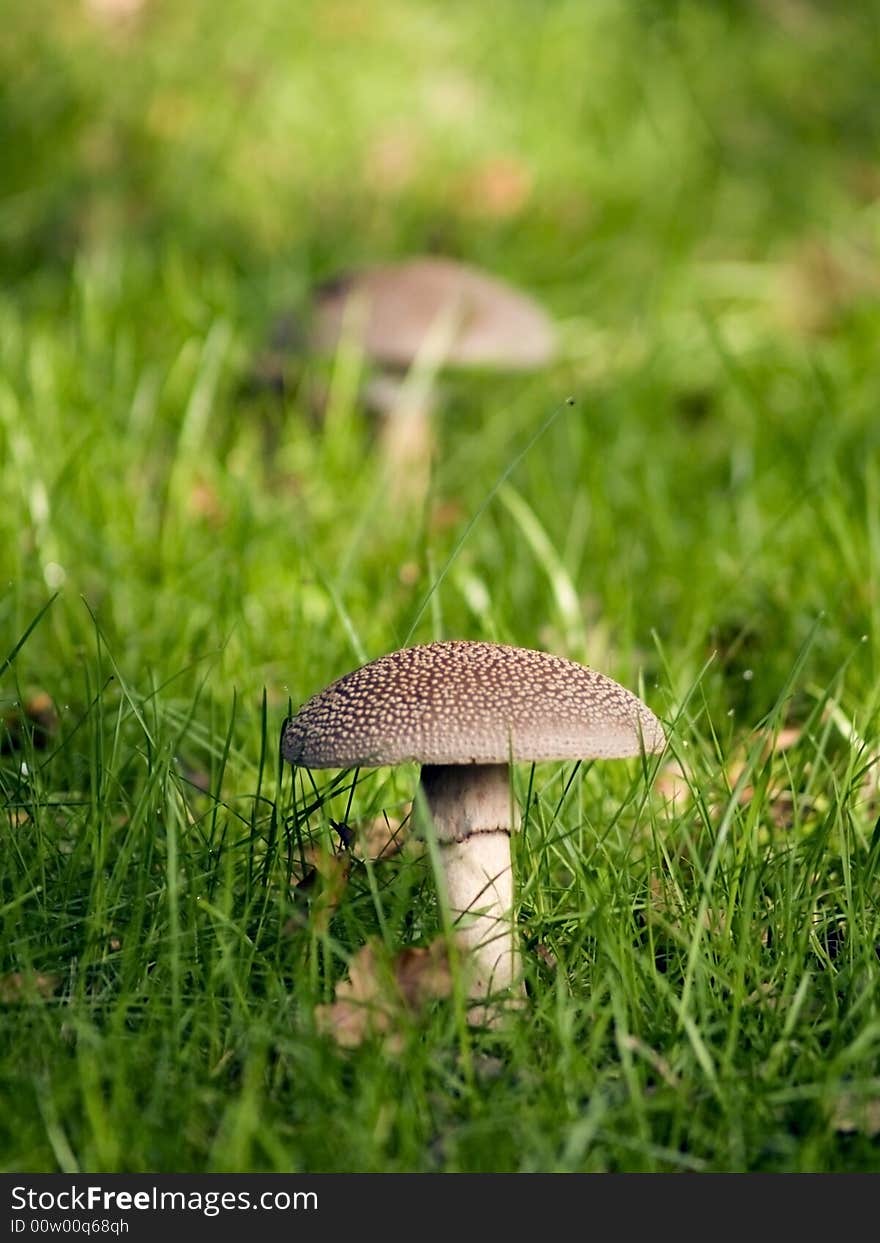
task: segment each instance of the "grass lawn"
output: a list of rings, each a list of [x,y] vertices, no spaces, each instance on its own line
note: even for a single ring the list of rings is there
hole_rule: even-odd
[[[880,383],[876,344],[880,327],[880,6],[777,0],[719,2],[330,0],[194,3],[33,0],[9,16],[0,50],[0,1122],[0,1168],[9,1171],[866,1171],[880,1169]],[[430,856],[412,835],[394,856],[376,858],[367,826],[405,819],[417,769],[304,772],[279,763],[278,738],[286,714],[341,673],[406,643],[478,638],[546,649],[595,666],[640,695],[667,726],[669,751],[646,760],[516,767],[523,826],[513,842],[529,1003],[496,1032],[468,1028],[459,978],[409,1010],[387,1001],[404,950],[431,945],[442,931]],[[396,508],[353,358],[292,359],[283,395],[254,382],[254,366],[279,311],[302,312],[314,284],[349,266],[430,251],[480,264],[536,294],[559,323],[560,357],[548,370],[516,376],[458,372],[444,377],[430,492],[409,511]],[[343,1047],[329,1007],[366,947],[387,1020]],[[335,824],[356,832],[347,853]]]

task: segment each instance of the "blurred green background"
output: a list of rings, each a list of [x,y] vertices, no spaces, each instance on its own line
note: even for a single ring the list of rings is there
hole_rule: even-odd
[[[446,403],[435,490],[461,506],[458,528],[427,537],[439,562],[526,435],[570,393],[579,401],[520,473],[527,499],[593,609],[646,644],[652,627],[679,649],[732,627],[784,638],[787,655],[828,600],[820,563],[847,564],[838,541],[850,543],[852,590],[834,594],[847,637],[873,631],[877,605],[857,565],[874,551],[841,529],[873,508],[877,382],[872,365],[877,299],[877,6],[842,11],[812,3],[505,3],[487,12],[469,4],[320,3],[237,6],[38,2],[17,8],[2,47],[3,200],[0,216],[4,390],[4,571],[15,580],[16,623],[45,596],[45,562],[62,566],[66,596],[108,597],[105,615],[148,662],[182,659],[228,632],[248,606],[269,616],[250,668],[286,661],[292,617],[286,570],[310,551],[324,568],[356,559],[341,537],[364,507],[363,456],[354,450],[319,483],[320,461],[306,435],[307,382],[280,412],[248,394],[247,377],[279,311],[306,309],[312,285],[348,266],[431,250],[479,263],[535,293],[559,321],[564,353],[556,370],[534,379],[469,378]],[[359,592],[347,576],[357,626],[385,626],[367,645],[373,655],[407,632],[400,584]],[[384,570],[413,559],[424,567],[424,533],[384,540],[368,540]],[[184,591],[190,600],[179,650],[169,654],[162,620]],[[255,442],[273,419],[284,429],[269,481]],[[175,478],[198,476],[204,493],[168,499],[170,462],[186,460]],[[235,556],[224,557],[203,505],[221,514]],[[135,566],[150,589],[126,591],[119,574]],[[474,625],[455,596],[453,632]],[[369,454],[363,417],[348,438]],[[694,600],[690,572],[706,576],[702,600]],[[29,493],[38,482],[49,503],[46,513]],[[507,632],[508,602],[499,602],[497,628]]]
[[[454,0],[28,1],[6,11],[0,53],[0,689],[8,731],[21,702],[45,693],[56,715],[49,752],[5,744],[0,773],[7,814],[1,976],[30,969],[62,978],[90,1035],[73,1052],[51,1014],[5,1025],[7,1083],[25,1077],[19,1113],[0,1127],[12,1168],[415,1168],[430,1165],[430,1091],[400,1120],[377,1120],[366,1070],[350,1138],[335,1150],[322,1138],[340,1069],[299,1024],[370,927],[349,923],[307,968],[313,993],[292,1014],[287,899],[255,931],[247,921],[275,830],[274,748],[285,711],[352,666],[406,642],[466,636],[544,647],[592,663],[642,693],[697,765],[689,777],[705,823],[667,817],[684,857],[717,858],[710,786],[736,783],[730,762],[766,723],[802,731],[804,751],[785,778],[811,800],[798,830],[827,833],[838,863],[804,860],[860,913],[859,964],[868,972],[876,920],[872,871],[853,900],[844,827],[867,860],[878,802],[869,774],[875,766],[880,607],[880,108],[880,6],[801,0],[498,0],[486,6]],[[546,371],[516,376],[459,373],[444,380],[431,491],[416,513],[389,510],[372,424],[344,363],[295,358],[282,395],[254,381],[279,312],[307,316],[310,290],[346,267],[425,253],[447,254],[483,266],[534,294],[559,324],[560,358]],[[586,1138],[568,1082],[542,1098],[520,1077],[506,1117],[524,1120],[518,1147],[483,1147],[479,1109],[434,1163],[443,1168],[667,1168],[685,1148],[702,1168],[830,1168],[846,1162],[822,1112],[795,1120],[741,1092],[740,1044],[730,1028],[723,1069],[733,1087],[720,1105],[680,1091],[663,1138],[641,1106]],[[245,824],[248,867],[223,874],[231,920],[273,943],[255,985],[242,964],[230,1011],[199,1009],[210,990],[198,974],[224,937],[188,899],[218,861],[198,836],[208,817],[217,833],[229,810],[230,842]],[[814,1012],[829,1025],[804,1065],[772,1061],[780,1084],[823,1083],[835,1014],[854,1006],[865,1026],[858,1056],[873,1065],[879,1037],[875,988],[856,973]],[[181,1003],[181,980],[192,981],[193,1034],[158,1054],[165,1086],[153,1089],[155,1030],[120,1015],[135,994]],[[531,933],[551,939],[559,963],[580,939],[590,901],[569,895]],[[706,1062],[682,1037],[678,1016],[653,1031],[680,1083],[700,1085]],[[283,1067],[265,1084],[265,1051],[279,1040],[309,1085],[314,1119],[298,1124]],[[162,826],[172,787],[189,809],[179,848],[189,870],[181,881]],[[412,776],[364,787],[370,812],[412,793]],[[772,808],[754,803],[747,827],[777,861]],[[337,401],[332,426],[316,417],[316,395],[328,381]],[[599,1051],[582,1074],[615,1077],[620,1057]],[[548,1087],[562,1028],[541,1033]],[[136,897],[151,936],[124,933]],[[179,781],[181,770],[214,793],[209,807]],[[146,850],[153,893],[133,878]],[[748,1066],[764,1057],[757,1019]],[[719,996],[703,1038],[730,1008]],[[573,997],[590,993],[572,965]],[[126,1079],[133,1055],[150,1071]],[[874,1163],[870,1135],[856,1164]],[[79,1088],[64,1070],[76,1055]]]

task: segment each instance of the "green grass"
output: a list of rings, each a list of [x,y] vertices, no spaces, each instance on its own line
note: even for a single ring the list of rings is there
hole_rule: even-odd
[[[821,3],[500,3],[488,9],[456,3],[153,4],[121,27],[50,0],[17,11],[0,52],[0,130],[6,191],[0,207],[0,1013],[0,1168],[73,1171],[877,1170],[880,1166],[880,799],[880,385],[875,362],[880,290],[876,84],[880,8],[833,14]],[[441,927],[429,862],[415,850],[381,863],[356,862],[335,910],[289,883],[309,845],[339,846],[332,822],[395,813],[414,793],[417,771],[295,774],[278,764],[278,735],[286,712],[340,673],[401,644],[454,636],[543,647],[593,664],[641,694],[668,726],[671,753],[659,761],[516,769],[525,828],[514,844],[530,1002],[500,1033],[469,1032],[454,997],[403,1025],[397,1050],[376,1041],[341,1051],[314,1018],[369,938],[384,956],[431,941]],[[311,403],[335,365],[300,361],[283,400],[251,384],[252,362],[278,309],[303,307],[311,285],[344,265],[429,249],[477,261],[538,293],[559,321],[563,356],[549,372],[523,377],[459,375],[445,379],[431,497],[405,520],[390,509],[370,421],[337,362],[333,424],[323,431]],[[50,696],[59,724],[47,739],[14,724],[35,691]],[[684,772],[673,802],[666,769],[674,758]]]

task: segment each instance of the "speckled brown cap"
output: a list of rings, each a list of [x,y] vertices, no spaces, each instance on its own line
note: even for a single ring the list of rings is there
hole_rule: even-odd
[[[427,337],[444,317],[449,317],[451,332],[443,360],[452,366],[481,366],[512,370],[545,366],[556,352],[556,335],[549,317],[532,299],[496,278],[460,262],[437,257],[420,257],[398,263],[369,267],[342,277],[319,290],[315,303],[312,330],[312,346],[321,351],[334,351],[344,333],[353,332],[367,355],[379,363],[405,368],[411,365]]]
[[[411,761],[429,765],[499,764],[513,761],[537,761],[624,757],[661,750],[666,740],[659,721],[637,697],[608,677],[572,661],[543,652],[484,642],[448,641],[394,651],[346,675],[310,699],[283,727],[282,754],[290,763],[312,768],[374,766]]]

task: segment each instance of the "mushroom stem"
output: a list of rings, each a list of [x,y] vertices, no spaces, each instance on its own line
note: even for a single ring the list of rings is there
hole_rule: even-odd
[[[469,1021],[489,1025],[500,1016],[497,1004],[485,1004],[488,998],[507,993],[509,999],[523,996],[520,960],[513,919],[513,885],[510,846],[513,809],[508,765],[474,765],[470,766],[423,766],[421,783],[436,832],[445,892],[458,943],[466,955],[469,977],[469,998],[482,1003],[469,1009]]]
[[[380,450],[386,475],[388,495],[394,505],[405,505],[410,502],[423,503],[429,489],[432,459],[435,446],[431,416],[434,400],[430,382],[413,387],[408,379],[402,379],[391,373],[385,373],[374,378],[367,387],[366,401],[381,417],[379,436]]]

